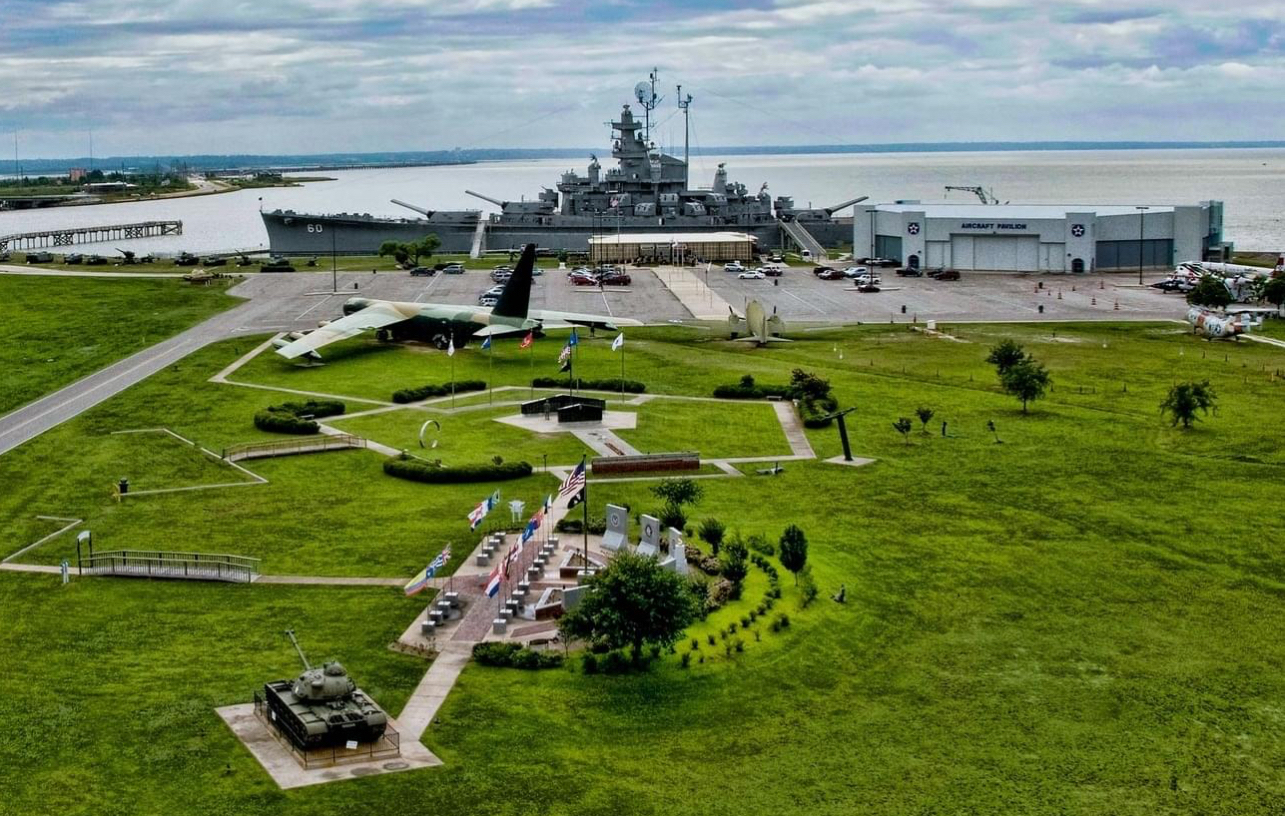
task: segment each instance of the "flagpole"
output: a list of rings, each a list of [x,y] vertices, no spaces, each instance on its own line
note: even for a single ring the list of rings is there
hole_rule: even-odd
[[[620,351],[621,351],[621,399],[624,400],[625,388],[625,345],[622,340]]]
[[[588,479],[588,473],[586,465],[586,456],[582,454],[582,461],[581,466],[585,468],[584,474],[583,501],[584,508],[582,526],[584,550],[584,567],[587,576],[589,574],[590,564],[588,553],[588,493],[587,489]]]
[[[488,403],[493,405],[493,345],[488,337],[488,390],[489,394]]]
[[[453,340],[452,345],[451,353],[448,355],[450,359],[451,393],[451,406],[453,410],[455,406],[455,387],[454,366],[453,355],[454,357]]]
[[[530,399],[534,400],[534,341],[528,345],[529,353],[529,364],[531,389],[530,394]]]

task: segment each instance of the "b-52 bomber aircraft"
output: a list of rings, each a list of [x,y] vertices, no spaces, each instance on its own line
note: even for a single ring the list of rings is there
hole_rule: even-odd
[[[430,342],[440,349],[465,346],[469,340],[532,333],[539,335],[545,331],[580,326],[595,329],[616,330],[620,327],[641,325],[640,321],[605,316],[528,308],[535,257],[535,244],[528,244],[494,307],[472,307],[450,304],[388,301],[364,298],[350,298],[343,306],[344,316],[305,334],[293,333],[274,341],[278,354],[288,359],[304,356],[319,360],[316,349],[373,329],[383,340],[418,340]]]

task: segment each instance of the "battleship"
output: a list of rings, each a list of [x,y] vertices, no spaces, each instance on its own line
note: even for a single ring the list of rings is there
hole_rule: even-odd
[[[416,212],[419,217],[391,218],[360,214],[311,214],[279,209],[262,213],[272,252],[279,255],[374,254],[384,241],[416,242],[431,233],[440,239],[440,252],[479,256],[488,251],[515,251],[532,242],[543,252],[586,252],[591,235],[654,233],[744,232],[756,238],[760,249],[794,246],[813,251],[852,240],[852,220],[835,214],[864,198],[857,198],[826,208],[798,208],[790,196],[770,197],[765,183],[754,194],[742,183],[729,181],[725,165],[719,163],[709,188],[691,188],[686,135],[683,159],[660,152],[650,138],[650,115],[657,102],[654,72],[648,82],[639,82],[634,93],[646,116],[640,123],[627,103],[612,124],[611,155],[618,166],[604,170],[596,155],[592,155],[585,174],[566,171],[554,188],[544,188],[534,200],[504,201],[469,190],[464,191],[499,208],[491,214],[476,210],[432,210],[393,199],[393,203]],[[678,85],[679,103],[685,118],[692,99]]]

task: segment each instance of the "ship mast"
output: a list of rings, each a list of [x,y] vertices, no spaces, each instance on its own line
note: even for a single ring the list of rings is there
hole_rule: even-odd
[[[689,108],[692,101],[692,97],[689,93],[684,99],[681,89],[681,85],[677,85],[678,107],[683,111],[684,117],[684,191],[690,188],[689,176],[690,172],[689,165],[689,137],[688,114]]]
[[[650,131],[651,113],[662,98],[656,96],[655,87],[658,75],[658,68],[653,68],[649,75],[649,82],[639,82],[635,87],[635,96],[640,105],[644,108],[645,120],[643,143],[645,149],[650,149]]]

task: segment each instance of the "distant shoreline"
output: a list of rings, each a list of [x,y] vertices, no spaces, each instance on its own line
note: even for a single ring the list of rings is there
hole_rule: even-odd
[[[461,151],[342,153],[294,155],[213,155],[133,156],[97,158],[93,163],[102,166],[148,166],[158,164],[183,165],[189,172],[198,173],[232,169],[256,170],[282,168],[295,172],[461,165],[478,162],[578,158],[602,152],[600,148],[500,148]],[[724,146],[703,148],[699,153],[704,156],[765,155],[872,154],[976,152],[1006,152],[1275,149],[1285,148],[1285,140],[1255,140],[1251,141],[1128,141],[940,142],[824,145]],[[90,166],[88,157],[21,159],[22,174],[30,176],[64,173],[75,167]],[[0,177],[12,177],[13,166],[1,165]]]

